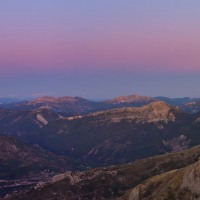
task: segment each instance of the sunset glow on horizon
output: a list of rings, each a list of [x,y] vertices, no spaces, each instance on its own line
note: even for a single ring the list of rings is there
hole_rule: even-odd
[[[37,73],[42,73],[34,80],[42,82],[40,79],[47,80],[55,70],[58,74],[56,80],[58,80],[61,73],[70,73],[74,75],[74,79],[81,80],[75,74],[80,74],[83,70],[85,74],[90,74],[97,77],[99,72],[110,74],[115,73],[120,75],[120,72],[137,74],[146,73],[154,74],[154,72],[163,77],[165,73],[177,75],[181,73],[200,74],[200,41],[199,37],[200,33],[200,2],[196,0],[192,1],[180,0],[170,0],[165,2],[156,0],[148,1],[132,0],[119,1],[113,0],[91,1],[87,0],[78,2],[62,0],[55,1],[51,0],[40,0],[30,1],[20,0],[16,1],[12,0],[2,0],[0,3],[0,23],[1,27],[0,36],[0,76],[7,76],[7,82],[1,82],[5,85],[14,76],[17,82],[19,75],[24,73],[28,76],[32,76],[28,72]],[[152,94],[161,94],[162,88],[162,82],[161,87]],[[13,92],[14,88],[7,93],[3,89],[2,91],[5,95]],[[177,92],[167,92],[167,95],[175,95]],[[182,95],[196,95],[194,92],[190,94],[186,92]],[[83,89],[76,87],[76,92],[77,93]],[[187,81],[193,81],[192,74]],[[92,96],[93,88],[88,96]],[[57,87],[61,86],[55,80]],[[149,89],[143,89],[142,94]],[[70,92],[75,90],[72,86]],[[17,88],[15,93],[20,93]],[[121,88],[118,93],[123,93]],[[13,78],[9,87],[13,84]],[[125,92],[132,91],[135,89],[131,89]],[[124,75],[121,79],[126,79]],[[45,74],[45,77],[39,77]],[[66,80],[64,83],[69,84]],[[41,90],[36,88],[33,90]],[[25,94],[26,90],[22,93]]]

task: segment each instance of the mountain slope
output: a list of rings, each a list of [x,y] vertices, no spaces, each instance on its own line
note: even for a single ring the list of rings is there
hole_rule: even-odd
[[[70,160],[63,157],[57,157],[56,155],[46,151],[36,146],[20,142],[15,140],[10,137],[4,135],[0,135],[0,178],[19,178],[22,173],[24,177],[29,175],[29,171],[26,171],[26,168],[35,168],[34,171],[36,174],[42,170],[47,169],[57,172],[61,171],[66,168],[71,169],[71,165]]]
[[[52,110],[37,109],[33,111],[27,111],[19,121],[19,112],[15,112],[8,115],[9,117],[0,120],[0,131],[9,133],[20,139],[34,144],[38,144],[42,147],[58,154],[65,155],[69,157],[81,160],[84,166],[98,166],[125,163],[151,156],[173,151],[177,151],[183,149],[199,144],[200,140],[198,132],[200,129],[200,123],[198,123],[199,114],[192,115],[181,112],[180,110],[163,102],[153,102],[152,104],[137,108],[124,108],[97,112],[88,115],[71,117],[63,117],[58,114],[51,111]]]
[[[200,161],[197,161],[197,162],[193,164],[177,170],[170,171],[166,173],[159,175],[153,177],[145,181],[137,186],[121,198],[119,199],[124,200],[147,200],[151,199],[158,200],[164,200],[168,199],[175,200],[187,200],[191,199],[195,200],[199,199],[200,195],[200,186],[199,188],[200,180]]]
[[[73,168],[73,162],[69,159],[65,157],[60,157],[56,155],[42,149],[36,146],[35,146],[17,141],[10,137],[4,135],[0,135],[0,196],[10,191],[20,188],[29,187],[36,184],[38,181],[42,181],[47,180],[51,177],[56,174]]]
[[[195,113],[200,112],[200,101],[195,102],[193,101],[190,102],[185,104],[179,107],[186,112],[191,113]]]
[[[180,112],[177,109],[161,101],[157,101],[145,106],[137,108],[125,108],[113,110],[104,111],[91,114],[88,116],[93,116],[102,120],[104,117],[104,120],[109,120],[115,122],[119,122],[122,120],[128,120],[133,121],[137,123],[142,123],[163,121],[167,123],[169,121],[175,121],[175,116],[172,111],[176,112]]]
[[[150,156],[183,149],[188,148],[190,145],[191,140],[184,134],[188,133],[191,125],[195,121],[196,116],[186,114],[162,102],[156,102],[140,108],[125,108],[99,112],[83,116],[71,118],[61,119],[51,123],[44,127],[38,135],[39,141],[34,141],[39,143],[45,148],[57,153],[61,153],[74,158],[79,158],[90,166],[107,165],[121,163],[125,163]]]
[[[129,190],[142,182],[152,176],[165,173],[175,169],[179,169],[183,167],[187,166],[197,161],[200,155],[200,146],[177,153],[163,155],[149,158],[129,164],[89,170],[84,172],[66,172],[65,174],[61,174],[54,177],[51,182],[42,185],[28,191],[13,195],[5,199],[12,200],[44,200],[42,199],[51,200],[57,199],[62,200],[89,199],[106,200],[112,200],[116,199],[121,196]]]
[[[158,101],[139,108],[123,108],[98,112],[82,116],[64,117],[57,113],[46,107],[42,107],[31,111],[8,111],[2,110],[0,113],[0,132],[10,134],[19,139],[30,143],[37,144],[46,149],[58,154],[65,155],[72,158],[81,160],[84,166],[98,166],[125,163],[151,156],[165,153],[166,152],[178,151],[196,145],[200,144],[200,138],[198,133],[200,129],[200,114],[191,115],[183,112],[174,107],[162,102]]]
[[[30,111],[16,111],[4,110],[0,110],[0,131],[4,133],[14,134],[19,133],[17,134],[22,134],[23,132],[36,131],[41,128],[48,124],[51,121],[55,121],[63,117],[60,114],[56,113],[45,107],[41,107]]]

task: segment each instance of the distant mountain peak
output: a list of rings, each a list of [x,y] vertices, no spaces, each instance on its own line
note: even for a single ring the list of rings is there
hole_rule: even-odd
[[[69,100],[70,99],[71,101],[72,97],[59,97],[47,96],[43,96],[45,97],[41,97],[34,99],[35,100],[31,101],[31,104],[44,103],[44,102],[53,103],[57,101],[65,100]]]
[[[39,97],[29,102],[28,104],[31,105],[43,103],[45,102],[46,104],[46,102],[51,103],[56,101],[56,97],[49,96],[45,96],[43,97]]]
[[[81,101],[79,102],[84,101],[90,101],[85,99],[84,99],[80,97],[75,97],[67,96],[59,97],[47,96],[43,96],[45,97],[40,97],[35,99],[29,103],[30,105],[41,104],[48,104],[63,103],[75,103]]]
[[[153,98],[149,96],[142,96],[135,94],[127,96],[120,96],[116,98],[108,100],[105,102],[114,103],[137,103],[150,102],[155,101],[154,98]]]

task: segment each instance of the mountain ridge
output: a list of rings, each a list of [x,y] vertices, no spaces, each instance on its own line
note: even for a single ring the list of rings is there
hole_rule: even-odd
[[[196,147],[176,153],[167,154],[148,158],[128,164],[87,170],[83,172],[68,172],[56,176],[49,182],[40,186],[31,189],[27,191],[15,194],[2,199],[13,200],[22,200],[26,199],[33,200],[40,200],[44,199],[49,200],[60,199],[65,200],[88,199],[115,200],[119,198],[125,200],[123,195],[128,191],[134,187],[138,185],[149,178],[169,172],[172,170],[178,170],[191,164],[197,162],[200,156],[200,146],[196,146]],[[134,198],[129,200],[135,200]]]
[[[135,120],[139,122],[143,121],[143,119],[147,122],[154,122],[163,121],[167,122],[169,119],[169,121],[173,121],[175,120],[175,116],[173,115],[172,110],[176,111],[177,112],[181,112],[177,108],[169,105],[162,101],[157,101],[141,107],[134,107],[120,108],[111,110],[96,112],[89,115],[89,116],[93,116],[97,117],[103,115],[103,116],[107,116],[111,115],[115,117],[112,118],[116,118],[116,114],[117,116],[120,114],[122,115],[121,119],[127,118],[127,117],[131,120]],[[118,120],[117,119],[113,119],[113,121],[119,121],[120,121],[120,117]],[[130,113],[130,115],[125,116],[127,115],[124,113]]]
[[[50,108],[54,111],[62,113],[68,116],[80,115],[104,110],[121,108],[126,107],[138,107],[146,105],[153,102],[159,101],[163,101],[171,105],[176,106],[185,111],[189,113],[195,113],[200,112],[200,106],[198,102],[200,102],[200,98],[188,98],[190,97],[178,98],[158,97],[142,96],[135,94],[131,95],[125,96],[120,96],[112,99],[104,100],[100,101],[90,100],[80,97],[62,96],[63,97],[45,96],[39,97],[34,99],[30,99],[13,102],[9,102],[0,104],[0,108],[3,108],[11,110],[32,110],[42,106],[45,106]],[[190,105],[192,102],[196,104],[195,106]]]
[[[78,115],[71,117],[67,117],[60,114],[45,107],[36,108],[32,111],[18,111],[5,111],[9,113],[0,122],[0,131],[11,135],[23,141],[27,141],[31,143],[40,145],[41,147],[60,155],[65,155],[82,161],[84,166],[100,166],[124,163],[150,156],[167,152],[176,151],[187,148],[191,146],[197,145],[200,140],[198,136],[199,124],[199,114],[191,115],[183,112],[175,107],[159,101],[137,108],[122,108],[97,112],[84,115]]]

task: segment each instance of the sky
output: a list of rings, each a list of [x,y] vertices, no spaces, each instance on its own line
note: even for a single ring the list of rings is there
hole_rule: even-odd
[[[136,93],[141,95],[179,97],[200,97],[200,53],[200,0],[194,0],[150,0],[104,0],[98,1],[84,0],[80,1],[74,0],[0,0],[0,96],[11,96],[22,97],[48,95],[63,96],[67,95],[74,96],[81,96],[87,98],[110,98],[121,95],[127,95]]]

